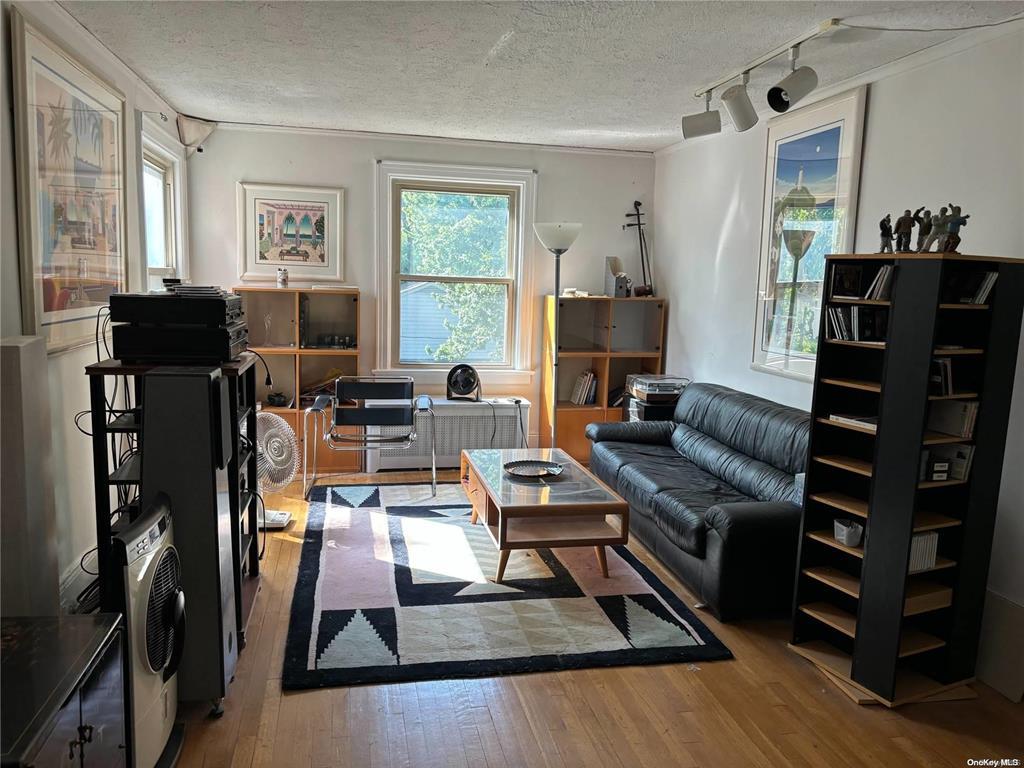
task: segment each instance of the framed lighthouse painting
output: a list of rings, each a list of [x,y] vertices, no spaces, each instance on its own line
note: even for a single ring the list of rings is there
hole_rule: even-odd
[[[827,254],[852,252],[866,88],[862,87],[773,119],[768,126],[764,196],[752,365],[757,370],[810,381],[817,355],[819,319]]]

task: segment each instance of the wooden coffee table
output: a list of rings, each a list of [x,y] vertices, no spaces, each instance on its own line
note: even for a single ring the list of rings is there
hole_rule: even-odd
[[[629,510],[626,502],[585,468],[560,449],[462,450],[461,457],[461,478],[472,505],[471,523],[482,521],[500,553],[495,582],[501,583],[511,550],[523,549],[593,546],[603,575],[608,576],[605,546],[627,544],[629,529]],[[524,459],[538,459],[557,462],[564,466],[564,471],[556,477],[540,479],[525,479],[509,476],[502,468],[506,462]]]

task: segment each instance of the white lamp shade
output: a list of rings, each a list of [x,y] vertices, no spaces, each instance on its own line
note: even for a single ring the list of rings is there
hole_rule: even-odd
[[[582,227],[582,223],[534,223],[534,230],[537,237],[547,250],[554,252],[565,252],[570,248],[580,234]]]
[[[767,96],[768,105],[775,111],[781,114],[785,112],[817,87],[818,79],[816,72],[812,68],[804,66],[793,71],[776,85],[769,89]]]
[[[739,132],[746,131],[758,123],[758,116],[749,97],[746,85],[738,84],[732,86],[722,93],[721,100],[733,123],[735,128]]]
[[[682,117],[681,122],[681,128],[683,136],[688,139],[707,135],[716,134],[721,131],[721,118],[718,110],[711,110]]]

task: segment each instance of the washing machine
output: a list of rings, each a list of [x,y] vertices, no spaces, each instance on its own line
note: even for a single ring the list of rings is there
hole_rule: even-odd
[[[181,563],[173,542],[173,529],[169,500],[163,498],[113,536],[113,554],[117,572],[123,580],[123,603],[126,623],[129,741],[133,768],[149,768],[174,764],[180,751],[183,729],[175,724],[177,708],[177,671],[184,650],[185,630],[185,596],[182,585]]]

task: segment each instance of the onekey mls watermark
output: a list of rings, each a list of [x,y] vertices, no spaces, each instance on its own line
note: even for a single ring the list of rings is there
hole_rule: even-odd
[[[969,758],[966,762],[966,766],[980,766],[988,768],[996,768],[1004,766],[1014,767],[1018,767],[1022,765],[1022,760],[1019,758]]]

